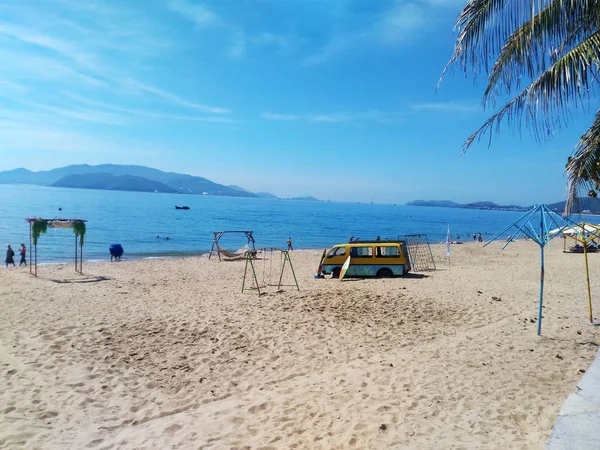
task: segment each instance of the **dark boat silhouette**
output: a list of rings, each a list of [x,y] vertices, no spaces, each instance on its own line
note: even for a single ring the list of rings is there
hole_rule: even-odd
[[[180,210],[188,210],[191,208],[188,206],[175,206],[175,209]]]

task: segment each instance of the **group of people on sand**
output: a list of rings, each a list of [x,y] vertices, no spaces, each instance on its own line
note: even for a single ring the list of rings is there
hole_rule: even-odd
[[[10,244],[7,244],[6,258],[5,261],[7,268],[11,263],[13,267],[16,267],[14,260],[15,253]],[[26,257],[27,252],[25,244],[22,243],[19,250],[20,258],[20,262],[19,267],[23,266],[23,265],[27,266]]]

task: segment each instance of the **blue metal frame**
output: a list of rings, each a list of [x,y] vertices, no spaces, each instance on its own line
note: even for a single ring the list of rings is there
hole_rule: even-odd
[[[510,236],[502,250],[517,237],[524,235],[528,237],[539,245],[540,249],[540,294],[538,308],[538,321],[537,334],[541,336],[543,299],[544,279],[544,248],[547,243],[550,248],[550,240],[558,236],[562,236],[562,230],[580,225],[567,217],[561,216],[553,211],[545,205],[540,204],[534,207],[523,216],[502,230],[485,243],[484,247],[504,236],[511,228],[516,228],[515,233]],[[539,213],[540,227],[539,236],[530,222],[537,213]],[[559,230],[551,236],[549,225],[554,224]],[[600,239],[600,235],[593,233],[585,233],[595,237]],[[558,225],[560,221],[563,225]],[[580,237],[585,237],[582,233]],[[577,235],[581,234],[577,231]]]

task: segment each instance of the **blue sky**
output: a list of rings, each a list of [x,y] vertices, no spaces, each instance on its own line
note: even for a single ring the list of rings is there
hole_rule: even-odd
[[[520,136],[506,127],[488,150],[487,143],[476,145],[462,156],[462,143],[488,116],[479,106],[485,80],[474,81],[455,70],[435,92],[438,79],[451,54],[455,37],[453,26],[463,2],[455,0],[217,0],[213,1],[181,0],[3,0],[0,9],[0,170],[22,167],[39,170],[80,163],[106,163],[137,164],[203,176],[222,184],[236,184],[254,191],[269,191],[281,196],[313,195],[321,199],[399,203],[417,199],[487,200],[523,204],[558,201],[565,197],[564,165],[578,139],[592,120],[591,112],[574,113],[569,129],[557,130],[553,139],[540,145],[524,130]]]

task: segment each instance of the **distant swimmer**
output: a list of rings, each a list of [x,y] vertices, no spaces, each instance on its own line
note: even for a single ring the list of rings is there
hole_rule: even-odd
[[[57,209],[60,211],[62,211],[62,208],[60,207]]]

